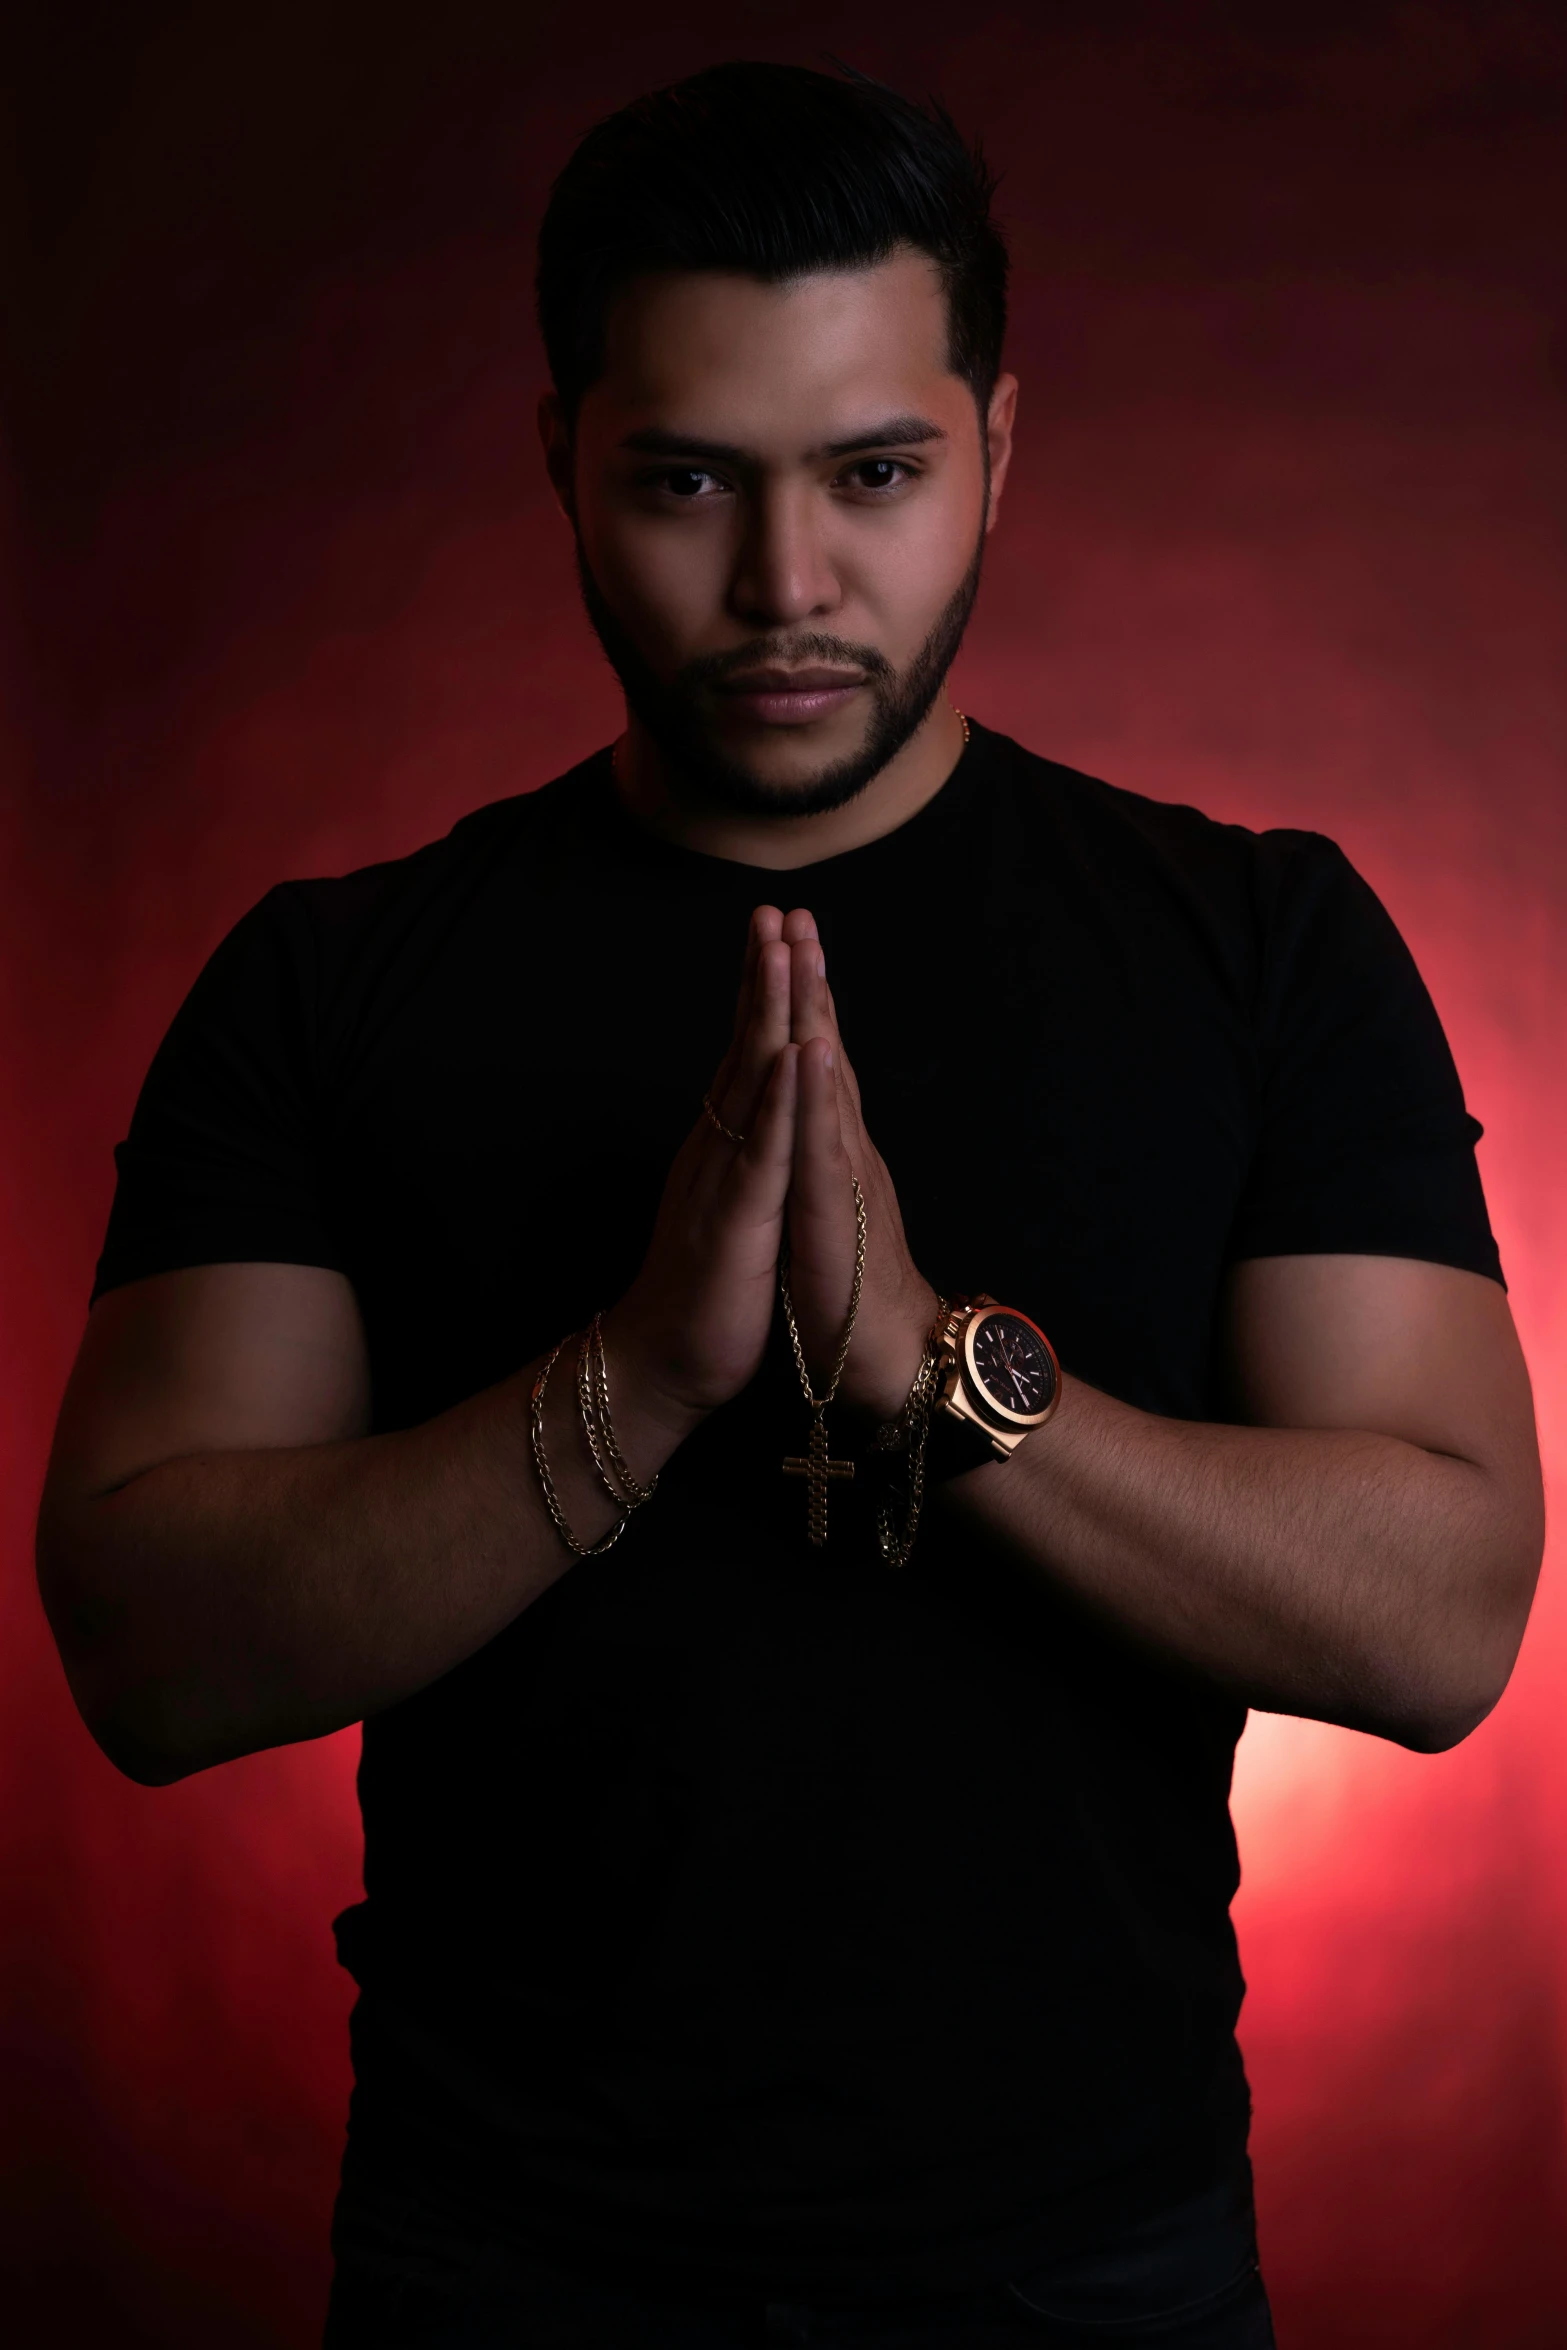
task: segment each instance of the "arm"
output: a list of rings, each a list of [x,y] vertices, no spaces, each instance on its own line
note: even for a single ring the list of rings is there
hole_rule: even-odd
[[[206,1266],[126,1284],[95,1305],[61,1415],[38,1527],[39,1584],[77,1703],[103,1749],[130,1776],[156,1784],[251,1750],[326,1733],[411,1695],[479,1649],[575,1562],[545,1512],[529,1452],[529,1399],[537,1362],[418,1428],[372,1436],[365,1341],[352,1288],[343,1275],[310,1266],[243,1263]],[[733,1041],[713,1097],[751,1139],[739,1152],[699,1119],[671,1169],[648,1259],[629,1293],[604,1320],[616,1432],[631,1472],[646,1482],[693,1427],[753,1376],[771,1320],[783,1203],[790,1172],[796,1057],[788,1041],[788,959],[762,922],[753,928]],[[558,1360],[546,1396],[546,1448],[564,1510],[580,1540],[596,1541],[614,1521],[578,1424],[572,1354]]]
[[[1234,1269],[1223,1310],[1236,1424],[1193,1424],[1140,1411],[1067,1378],[1059,1412],[1006,1463],[977,1468],[940,1491],[941,1506],[1133,1640],[1260,1708],[1331,1720],[1429,1751],[1456,1743],[1501,1696],[1521,1639],[1541,1558],[1543,1509],[1529,1385],[1504,1292],[1491,1280],[1438,1265],[1364,1255],[1257,1259]],[[809,915],[788,916],[801,1087],[790,1220],[796,1306],[813,1356],[825,1357],[844,1310],[853,1250],[850,1163],[865,1187],[871,1222],[865,1288],[842,1393],[873,1420],[893,1416],[909,1389],[937,1301],[908,1256],[891,1179],[863,1126],[858,1088],[843,1052]]]
[[[1221,1685],[1250,1706],[1340,1723],[1429,1752],[1457,1743],[1491,1710],[1505,1686],[1522,1637],[1540,1561],[1544,1517],[1528,1379],[1503,1290],[1479,1275],[1404,1259],[1325,1255],[1255,1260],[1235,1268],[1224,1308],[1240,1425],[1188,1423],[1141,1412],[1067,1378],[1059,1411],[1004,1468],[973,1470],[947,1487],[945,1505],[1135,1639]]]
[[[395,1435],[368,1436],[369,1377],[355,1298],[343,1276],[316,1267],[236,1263],[167,1274],[111,1291],[95,1305],[64,1403],[39,1521],[40,1586],[78,1707],[109,1757],[132,1777],[155,1784],[259,1747],[320,1735],[408,1696],[481,1646],[573,1563],[541,1506],[528,1451],[529,1391],[536,1364],[424,1425]],[[563,1356],[546,1398],[546,1445],[565,1511],[582,1540],[598,1539],[614,1519],[574,1425],[572,1366]],[[616,1381],[616,1427],[634,1472],[652,1474],[680,1432],[640,1411],[635,1381]]]

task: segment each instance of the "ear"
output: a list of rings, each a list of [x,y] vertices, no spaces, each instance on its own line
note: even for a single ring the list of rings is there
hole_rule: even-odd
[[[536,418],[547,471],[557,503],[568,522],[574,520],[573,454],[571,434],[557,394],[551,389],[541,394],[537,405]]]
[[[998,377],[990,402],[986,422],[986,437],[989,456],[990,488],[985,527],[987,535],[994,525],[1010,462],[1018,385],[1016,376],[1003,374]]]

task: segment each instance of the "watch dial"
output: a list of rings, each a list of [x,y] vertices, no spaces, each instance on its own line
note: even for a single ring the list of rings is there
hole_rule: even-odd
[[[1009,1412],[1028,1417],[1043,1412],[1051,1403],[1056,1383],[1052,1360],[1036,1331],[1019,1317],[992,1313],[975,1329],[972,1359],[988,1398]]]

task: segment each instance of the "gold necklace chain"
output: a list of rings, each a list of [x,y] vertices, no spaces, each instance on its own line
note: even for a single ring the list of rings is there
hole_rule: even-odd
[[[780,1249],[779,1282],[782,1304],[801,1387],[811,1413],[811,1427],[806,1454],[787,1457],[782,1464],[784,1475],[805,1478],[807,1490],[807,1539],[814,1549],[826,1544],[828,1537],[828,1494],[830,1482],[854,1478],[854,1462],[832,1459],[825,1423],[825,1410],[837,1391],[857,1315],[865,1264],[866,1212],[862,1189],[851,1171],[856,1217],[855,1262],[847,1315],[827,1388],[820,1397],[813,1391],[790,1295],[788,1276],[789,1254],[787,1232]]]
[[[858,1311],[864,1271],[867,1221],[864,1197],[856,1176],[851,1175],[856,1216],[856,1249],[849,1305],[826,1393],[818,1396],[813,1390],[793,1307],[788,1278],[790,1250],[786,1233],[780,1252],[779,1269],[780,1294],[790,1341],[805,1400],[813,1411],[819,1412],[833,1401],[843,1370]]]

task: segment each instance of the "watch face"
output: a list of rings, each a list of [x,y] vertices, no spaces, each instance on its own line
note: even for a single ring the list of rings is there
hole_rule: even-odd
[[[986,1403],[1013,1421],[1035,1421],[1048,1410],[1054,1399],[1058,1381],[1053,1355],[1041,1333],[1025,1318],[1011,1311],[993,1310],[980,1315],[971,1327],[967,1349],[970,1367]]]

